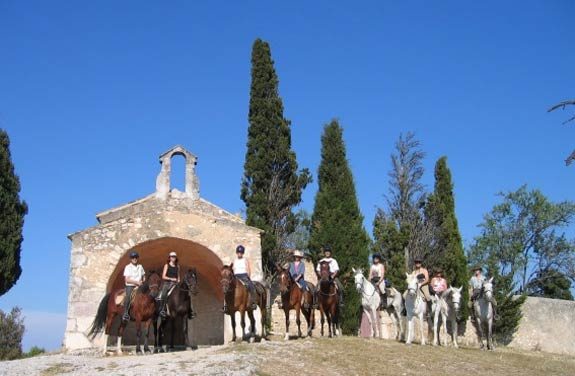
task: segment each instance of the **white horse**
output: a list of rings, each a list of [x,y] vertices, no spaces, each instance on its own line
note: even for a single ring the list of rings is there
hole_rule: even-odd
[[[386,301],[386,306],[385,310],[395,323],[396,327],[396,340],[401,340],[403,333],[403,327],[401,313],[403,310],[403,298],[400,292],[393,287],[389,288],[386,288],[386,293],[385,297]]]
[[[408,322],[407,327],[406,344],[411,344],[413,335],[414,327],[413,319],[417,316],[419,319],[419,324],[421,336],[421,344],[424,345],[426,344],[423,325],[427,309],[427,304],[420,290],[420,285],[416,277],[406,272],[407,278],[407,283],[408,287],[406,292],[405,303],[407,315],[407,320]]]
[[[485,349],[484,339],[485,335],[484,334],[483,326],[486,325],[487,333],[487,348],[490,350],[494,350],[493,339],[492,337],[494,312],[492,303],[493,295],[493,283],[492,285],[493,277],[488,280],[483,282],[480,295],[474,302],[473,307],[475,315],[476,326],[478,331],[478,335],[481,349]]]
[[[354,277],[356,289],[361,294],[362,300],[362,307],[370,323],[372,330],[372,337],[377,337],[382,338],[382,332],[380,328],[380,322],[378,310],[381,302],[379,293],[373,285],[364,277],[362,269],[351,268],[355,274]]]
[[[437,346],[439,341],[439,337],[438,333],[441,329],[440,325],[443,324],[443,331],[444,335],[441,344],[446,346],[447,342],[447,325],[448,319],[451,323],[452,335],[452,342],[455,348],[458,348],[457,337],[458,330],[457,321],[461,304],[461,293],[462,287],[459,288],[451,287],[444,291],[442,295],[434,299],[432,306],[433,326],[433,330],[434,336],[433,345]],[[439,321],[441,316],[441,324]]]

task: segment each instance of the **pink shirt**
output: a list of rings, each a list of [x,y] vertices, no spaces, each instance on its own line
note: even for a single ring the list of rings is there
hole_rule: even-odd
[[[433,278],[431,282],[432,287],[433,291],[437,293],[441,293],[445,291],[447,288],[447,284],[445,279],[443,278]]]

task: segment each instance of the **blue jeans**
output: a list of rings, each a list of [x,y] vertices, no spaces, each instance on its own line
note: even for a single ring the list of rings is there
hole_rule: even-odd
[[[246,273],[242,273],[240,274],[236,274],[235,277],[240,280],[246,284],[247,288],[250,293],[255,291],[255,287],[253,283]]]

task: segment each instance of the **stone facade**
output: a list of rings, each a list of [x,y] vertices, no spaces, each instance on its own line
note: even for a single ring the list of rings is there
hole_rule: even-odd
[[[243,244],[254,268],[253,280],[262,280],[260,230],[246,225],[242,219],[206,201],[199,196],[199,185],[195,170],[197,158],[180,146],[176,146],[160,156],[161,170],[156,181],[156,192],[148,196],[119,207],[97,214],[98,225],[69,235],[72,241],[67,322],[64,343],[65,349],[75,349],[102,345],[102,336],[90,341],[86,334],[95,316],[99,302],[106,293],[123,286],[123,268],[129,261],[128,254],[135,249],[140,255],[140,262],[147,271],[154,269],[160,272],[170,251],[176,251],[182,268],[196,267],[198,271],[199,294],[192,299],[198,315],[190,324],[190,338],[193,344],[221,344],[232,337],[228,317],[221,312],[223,298],[220,283],[220,269],[225,264],[229,264],[235,256],[235,246]],[[170,160],[175,155],[183,155],[186,159],[186,192],[170,189]],[[125,343],[130,343],[130,328],[134,325],[129,325]]]

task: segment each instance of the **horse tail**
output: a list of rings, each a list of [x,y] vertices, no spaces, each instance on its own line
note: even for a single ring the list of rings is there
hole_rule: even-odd
[[[97,334],[101,332],[106,322],[107,315],[108,305],[111,295],[110,293],[107,293],[101,301],[98,308],[96,316],[90,328],[88,335],[93,339]]]

